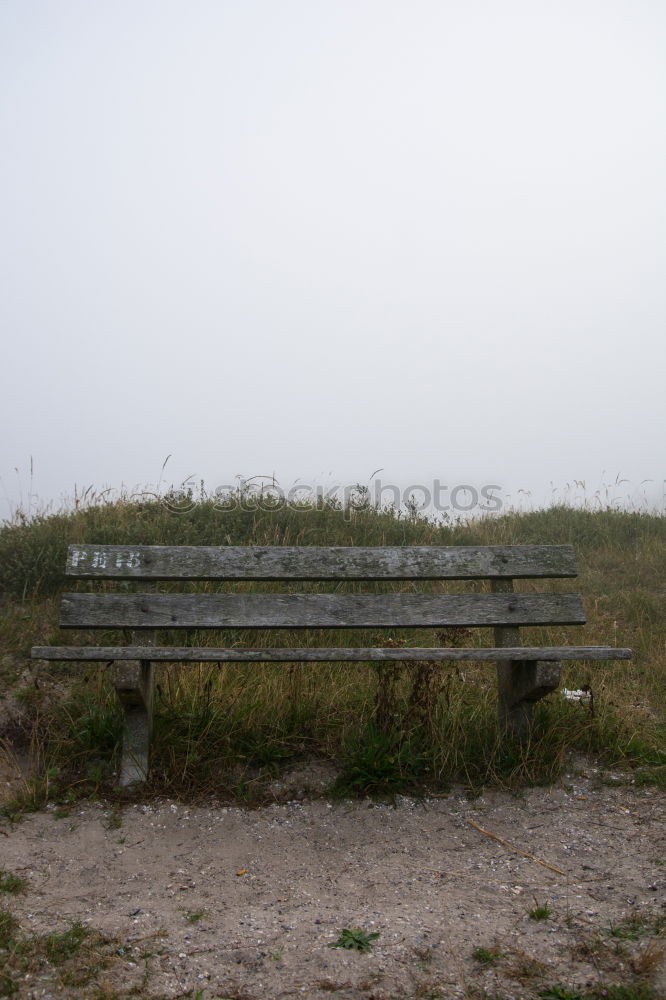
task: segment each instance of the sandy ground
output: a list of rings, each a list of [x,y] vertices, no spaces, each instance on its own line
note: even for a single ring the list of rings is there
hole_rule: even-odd
[[[8,900],[26,933],[63,928],[78,920],[119,939],[119,958],[101,978],[116,996],[158,997],[229,998],[337,997],[342,1000],[464,996],[532,997],[555,983],[582,990],[593,984],[633,982],[638,974],[666,998],[665,937],[655,935],[655,922],[666,919],[666,793],[652,788],[613,787],[590,768],[549,789],[532,789],[517,797],[495,792],[470,801],[460,793],[424,802],[400,797],[395,804],[300,799],[255,810],[215,806],[195,808],[172,802],[125,806],[119,815],[100,803],[74,807],[66,817],[49,810],[0,829],[1,867],[27,878],[27,891]],[[379,933],[368,954],[331,947],[345,927]],[[72,988],[32,978],[20,986],[20,997],[76,996]],[[477,947],[499,951],[496,961],[486,966],[472,956]],[[557,869],[561,874],[479,831],[471,822]],[[632,919],[636,941],[611,935],[609,928],[625,926]],[[551,908],[547,920],[534,920],[528,914],[537,904]]]

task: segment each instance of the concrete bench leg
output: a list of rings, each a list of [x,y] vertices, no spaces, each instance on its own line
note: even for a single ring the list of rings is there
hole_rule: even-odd
[[[497,664],[498,682],[498,715],[501,728],[519,738],[526,736],[533,717],[534,704],[559,686],[561,674],[561,661],[513,661]]]
[[[154,674],[154,664],[149,661],[128,661],[115,664],[113,680],[116,691],[124,712],[125,719],[119,784],[124,787],[147,779],[150,763],[150,745],[152,733]]]

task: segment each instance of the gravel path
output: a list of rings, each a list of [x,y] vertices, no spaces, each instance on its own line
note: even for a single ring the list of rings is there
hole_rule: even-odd
[[[556,983],[581,990],[598,983],[634,982],[640,976],[666,997],[663,926],[666,922],[666,795],[663,791],[608,785],[591,770],[550,789],[532,789],[517,797],[495,792],[471,801],[459,793],[421,803],[401,797],[395,806],[365,802],[293,801],[251,811],[224,807],[194,808],[171,802],[125,807],[119,815],[99,803],[76,807],[59,819],[53,810],[28,816],[1,836],[2,867],[28,879],[27,891],[9,902],[26,933],[47,931],[79,921],[121,940],[120,957],[101,978],[118,996],[175,997],[230,998],[336,997],[340,1000],[480,996],[527,998]],[[367,953],[329,947],[346,927],[379,934]],[[27,981],[21,988],[25,997],[78,996],[72,987]],[[486,834],[490,833],[553,867],[546,867]],[[551,910],[546,919],[535,920],[528,915],[537,905]],[[472,956],[476,948],[484,948],[492,960],[484,964]],[[635,929],[627,938],[610,935],[609,927]]]

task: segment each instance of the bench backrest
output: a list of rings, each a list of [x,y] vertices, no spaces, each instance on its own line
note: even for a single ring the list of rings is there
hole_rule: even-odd
[[[574,550],[568,545],[351,547],[161,546],[75,545],[69,547],[66,575],[86,580],[175,581],[400,581],[491,580],[494,592],[459,594],[419,593],[306,593],[72,593],[63,596],[61,625],[66,628],[169,628],[275,628],[474,627],[585,623],[581,598],[576,594],[513,593],[512,579],[566,578],[576,576]]]

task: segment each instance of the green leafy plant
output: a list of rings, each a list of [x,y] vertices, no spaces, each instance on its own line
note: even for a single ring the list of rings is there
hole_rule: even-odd
[[[415,783],[423,777],[427,764],[426,758],[418,745],[401,739],[399,734],[384,733],[370,721],[351,749],[334,789],[337,794],[393,795]]]
[[[552,912],[551,908],[546,904],[538,904],[527,913],[531,920],[540,921],[547,920]]]
[[[369,952],[372,947],[372,941],[379,937],[379,932],[368,933],[359,928],[354,929],[344,928],[341,932],[337,941],[332,943],[330,947],[340,948],[362,952]]]

